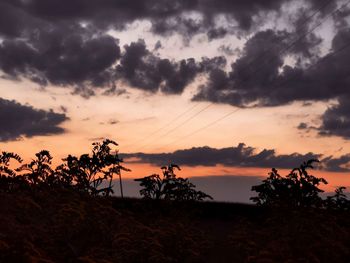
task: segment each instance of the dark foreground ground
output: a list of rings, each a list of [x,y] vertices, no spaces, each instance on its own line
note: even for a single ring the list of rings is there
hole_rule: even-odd
[[[285,209],[268,210],[248,205],[224,203],[175,203],[148,201],[135,199],[97,198],[70,192],[43,193],[0,194],[0,262],[154,262],[350,262],[350,213],[329,211],[304,210],[292,211]]]

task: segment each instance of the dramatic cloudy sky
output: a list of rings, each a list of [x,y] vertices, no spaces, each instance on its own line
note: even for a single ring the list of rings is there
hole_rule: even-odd
[[[16,151],[28,160],[39,149],[49,149],[55,157],[55,163],[68,154],[81,154],[88,151],[92,142],[108,138],[116,140],[131,172],[126,177],[139,177],[156,171],[159,166],[173,161],[183,167],[182,176],[196,176],[202,186],[210,191],[210,185],[234,182],[237,192],[243,184],[247,189],[273,166],[285,170],[309,158],[318,158],[322,161],[316,174],[325,176],[331,182],[326,190],[331,190],[337,185],[350,186],[350,0],[239,0],[235,1],[193,0],[102,0],[98,1],[74,0],[0,0],[0,150]]]

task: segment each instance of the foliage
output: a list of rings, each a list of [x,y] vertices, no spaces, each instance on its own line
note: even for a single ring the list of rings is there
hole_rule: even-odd
[[[11,159],[15,160],[20,163],[23,161],[20,156],[14,153],[8,152],[2,152],[0,155],[0,174],[3,175],[7,175],[12,177],[15,176],[15,171],[9,168],[10,162]]]
[[[328,196],[326,200],[326,204],[327,208],[331,209],[340,210],[350,210],[350,202],[344,192],[344,190],[347,188],[345,187],[338,187],[337,189],[336,187],[335,194],[332,196]]]
[[[8,152],[2,152],[0,155],[0,191],[5,192],[13,191],[14,190],[25,185],[25,181],[22,176],[17,175],[15,170],[11,169],[10,166],[10,161],[13,160],[18,161],[16,162],[21,163],[23,161],[20,156],[14,153]]]
[[[184,201],[190,200],[201,201],[207,198],[212,199],[210,195],[205,194],[204,192],[195,190],[195,185],[190,182],[187,178],[176,177],[176,174],[174,173],[174,169],[181,170],[179,166],[174,164],[169,165],[161,167],[162,173],[162,177],[158,174],[154,174],[147,176],[143,178],[135,179],[135,181],[140,182],[140,186],[143,187],[140,191],[141,196],[148,199],[160,199],[171,200]]]
[[[25,172],[25,173],[21,175],[26,179],[31,186],[45,185],[48,184],[52,175],[53,171],[51,167],[52,161],[52,157],[49,152],[50,151],[44,150],[43,150],[38,153],[35,154],[36,158],[32,160],[29,164],[25,164],[18,168],[16,171],[21,172]]]
[[[107,139],[100,143],[96,142],[91,145],[93,145],[92,154],[82,154],[79,158],[71,155],[63,159],[64,163],[58,166],[54,169],[51,168],[52,162],[52,157],[48,150],[43,150],[36,154],[36,158],[29,163],[24,164],[15,170],[9,169],[9,163],[12,158],[20,162],[23,160],[16,154],[3,152],[0,156],[0,173],[1,177],[0,190],[5,191],[11,191],[18,188],[23,188],[24,184],[31,189],[39,189],[44,187],[59,188],[69,188],[95,195],[101,194],[106,195],[113,193],[112,186],[113,175],[121,176],[121,170],[128,171],[130,170],[120,165],[122,161],[119,157],[117,151],[112,152],[111,145],[117,146],[116,142]]]
[[[253,197],[250,199],[258,205],[279,206],[283,205],[297,207],[320,207],[322,204],[322,200],[318,193],[323,192],[319,187],[320,183],[327,184],[327,181],[323,178],[318,178],[308,173],[308,169],[313,167],[313,163],[318,162],[315,158],[301,164],[299,168],[295,168],[285,177],[280,176],[275,168],[270,172],[268,178],[264,180],[262,184],[252,187],[252,191],[256,191],[259,195],[257,197]]]
[[[117,152],[113,153],[110,145],[114,145],[117,146],[117,143],[111,140],[104,140],[103,143],[93,143],[93,147],[92,154],[82,154],[79,158],[71,155],[64,159],[63,158],[64,163],[56,168],[56,173],[59,179],[65,184],[71,184],[70,180],[74,180],[74,188],[75,188],[81,191],[86,191],[94,195],[101,193],[105,195],[108,195],[113,192],[112,187],[112,183],[113,175],[115,174],[120,176],[122,170],[127,171],[131,171],[120,164],[122,161],[119,157]],[[107,180],[109,186],[101,188],[101,185]]]

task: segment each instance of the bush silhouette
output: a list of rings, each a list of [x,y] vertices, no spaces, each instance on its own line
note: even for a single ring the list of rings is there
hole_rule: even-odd
[[[176,174],[174,173],[174,169],[181,170],[179,166],[174,164],[169,165],[161,167],[162,173],[162,177],[158,174],[154,174],[147,176],[143,178],[135,179],[135,181],[140,182],[140,186],[143,187],[140,191],[140,195],[148,199],[163,199],[168,200],[187,201],[192,200],[197,201],[201,201],[205,199],[213,199],[210,195],[205,194],[204,192],[195,190],[195,185],[190,182],[187,178],[176,177]]]
[[[70,155],[62,160],[65,162],[54,169],[51,168],[52,158],[48,150],[43,150],[36,154],[36,158],[27,164],[24,164],[15,170],[9,169],[9,163],[11,159],[17,160],[20,164],[23,160],[16,154],[3,152],[0,156],[0,176],[1,174],[0,187],[0,191],[12,191],[26,187],[32,190],[36,189],[51,188],[67,188],[95,195],[101,194],[107,196],[113,193],[112,186],[113,175],[118,175],[121,183],[121,171],[131,171],[121,165],[122,160],[118,157],[118,151],[112,152],[111,145],[118,146],[116,142],[107,139],[100,143],[96,142],[92,144],[93,148],[91,154],[84,154],[79,157],[80,158]]]
[[[339,210],[350,210],[350,202],[344,192],[344,189],[345,191],[346,187],[338,187],[337,189],[336,187],[335,194],[332,196],[328,196],[326,200],[326,207],[330,209]]]
[[[93,145],[92,154],[82,154],[79,158],[71,155],[63,159],[64,163],[56,168],[55,172],[58,179],[61,183],[63,185],[71,186],[77,190],[87,192],[93,195],[102,194],[107,196],[113,193],[112,186],[112,180],[114,174],[121,176],[121,171],[131,171],[120,164],[122,161],[119,157],[117,152],[112,153],[111,145],[119,145],[115,142],[107,139],[100,143],[95,142]],[[108,186],[101,188],[101,186],[105,181],[108,182]]]
[[[38,153],[35,154],[36,158],[32,160],[29,164],[25,164],[15,170],[18,172],[26,172],[22,175],[26,181],[33,187],[40,186],[46,186],[50,185],[49,180],[50,182],[50,179],[53,175],[53,171],[51,167],[52,162],[52,157],[49,152],[50,151],[44,150],[43,150]]]
[[[308,169],[313,168],[313,164],[320,161],[313,159],[301,164],[299,168],[295,168],[285,177],[280,176],[275,168],[270,172],[268,178],[264,180],[262,184],[252,187],[252,191],[256,191],[259,195],[250,199],[258,205],[275,206],[309,207],[311,206],[316,207],[322,206],[323,202],[319,194],[322,190],[318,188],[321,183],[327,184],[327,181],[323,178],[318,178],[308,173]]]

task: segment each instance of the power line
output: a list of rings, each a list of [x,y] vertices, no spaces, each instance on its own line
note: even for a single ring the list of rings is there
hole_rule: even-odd
[[[177,143],[177,142],[192,136],[210,127],[223,120],[237,112],[242,108],[238,108],[230,112],[210,123],[194,131],[171,142],[165,145],[164,145],[160,148],[157,149],[161,149],[172,144]]]
[[[290,49],[294,46],[301,40],[309,34],[311,33],[324,23],[323,22],[327,20],[330,16],[334,14],[340,10],[346,7],[350,2],[349,0],[346,4],[338,8],[329,14],[323,19],[322,19],[320,23],[319,23],[310,30],[300,36],[290,44],[281,51],[278,53],[282,54]],[[310,16],[304,20],[304,24],[309,20],[313,18],[316,14],[325,8],[331,3],[334,1],[332,0],[325,2],[317,11],[316,11]],[[263,56],[267,54],[269,52],[265,52],[264,54],[263,52]],[[266,60],[264,60],[264,63],[266,63]],[[250,64],[254,61],[252,61],[248,64]],[[252,73],[256,73],[256,71]],[[261,57],[257,58],[260,59],[260,58]],[[216,123],[216,121],[213,122]],[[262,68],[261,66],[260,69]]]
[[[211,103],[209,104],[198,112],[187,119],[183,122],[181,123],[171,130],[163,135],[159,138],[158,139],[162,138],[170,134],[175,131],[179,128],[183,126],[183,125],[187,123],[194,118],[207,109],[213,105],[213,103]]]
[[[197,107],[200,103],[198,103],[188,108],[183,112],[179,114],[174,118],[170,121],[153,132],[142,138],[138,140],[131,144],[127,145],[127,148],[131,147],[142,141],[146,141],[151,137],[163,130],[174,122],[181,118],[181,117],[185,115],[192,110]]]
[[[199,111],[192,115],[184,121],[175,127],[164,134],[157,138],[157,140],[159,140],[172,133],[184,125],[197,116],[201,113],[203,112],[213,105],[215,103],[210,103],[207,105]],[[154,140],[140,147],[140,150],[152,143]]]
[[[326,20],[337,12],[349,5],[350,1],[347,2],[347,3],[338,8],[334,10],[326,16],[317,24],[309,30],[300,36],[290,44],[288,45],[278,52],[280,56],[281,55],[292,48],[301,40],[314,31],[323,24]],[[266,58],[265,60],[264,58],[266,54],[271,53],[271,49],[268,51],[264,52],[262,57],[264,60],[262,61],[261,65],[262,66],[257,68],[253,71],[251,75],[253,75],[261,71],[264,67],[267,61]],[[241,84],[245,82],[250,79],[249,75],[240,80]],[[314,14],[310,17],[312,17],[316,14]],[[330,2],[325,5],[327,6]]]
[[[314,67],[323,62],[331,58],[337,54],[341,53],[341,52],[350,47],[350,42],[349,42],[345,44],[345,45],[329,54],[326,55],[313,64],[305,68],[304,70],[309,70],[313,67]],[[287,79],[277,86],[278,88],[283,87],[283,85],[287,84],[290,80],[296,77],[296,75],[293,75],[292,78],[288,79]],[[350,1],[349,2],[350,4]]]
[[[194,135],[210,127],[226,118],[239,111],[242,108],[238,108],[221,117],[210,123],[196,130],[169,143],[157,149],[161,149],[172,144],[176,143],[181,140],[185,139]],[[346,49],[350,47],[350,42],[349,42],[345,44],[345,45],[320,59],[315,63],[306,68],[306,70],[308,70],[317,65],[329,59],[342,52]],[[289,80],[286,82],[290,81],[290,78]]]
[[[331,3],[335,1],[333,0],[329,0],[331,1],[326,1],[326,3],[324,4],[319,8],[310,16],[305,19],[297,29],[302,27],[303,26],[310,20],[318,13],[328,6]],[[250,68],[251,65],[253,65],[253,63],[257,63],[258,62],[262,59],[269,53],[270,53],[271,49],[270,49],[268,50],[267,50],[261,54],[256,58],[251,60],[247,65],[247,66],[240,70],[241,73],[245,71],[245,70]],[[285,38],[287,38],[286,36]]]
[[[278,53],[282,54],[294,46],[302,39],[319,27],[322,23],[328,19],[329,17],[348,5],[350,2],[349,0],[346,4],[340,7],[328,15],[319,23],[310,30],[309,30]],[[213,102],[201,110],[171,130],[164,134],[159,138],[156,139],[160,139],[166,136],[172,133],[184,125],[202,112],[211,106],[212,106]],[[305,19],[304,23],[313,18],[318,12],[322,10],[329,5],[329,4],[334,1],[331,0],[322,5],[322,6],[309,17]],[[157,130],[153,133],[146,137],[148,138],[156,134],[160,131],[162,130],[174,121],[173,119],[173,121]],[[251,61],[248,66],[257,60],[260,60],[260,58],[265,56],[268,52],[265,52],[256,59]],[[179,117],[183,116],[183,115],[188,112],[186,110],[185,112],[179,115]],[[143,148],[151,143],[151,142],[144,145],[141,147]],[[253,74],[254,74],[262,68],[262,67],[259,69],[254,71]],[[215,121],[208,126],[210,126],[216,123],[218,121]],[[267,63],[265,59],[263,64]],[[228,116],[232,114],[234,113],[229,113]],[[217,120],[220,121],[221,119]],[[226,118],[225,115],[224,118]]]

